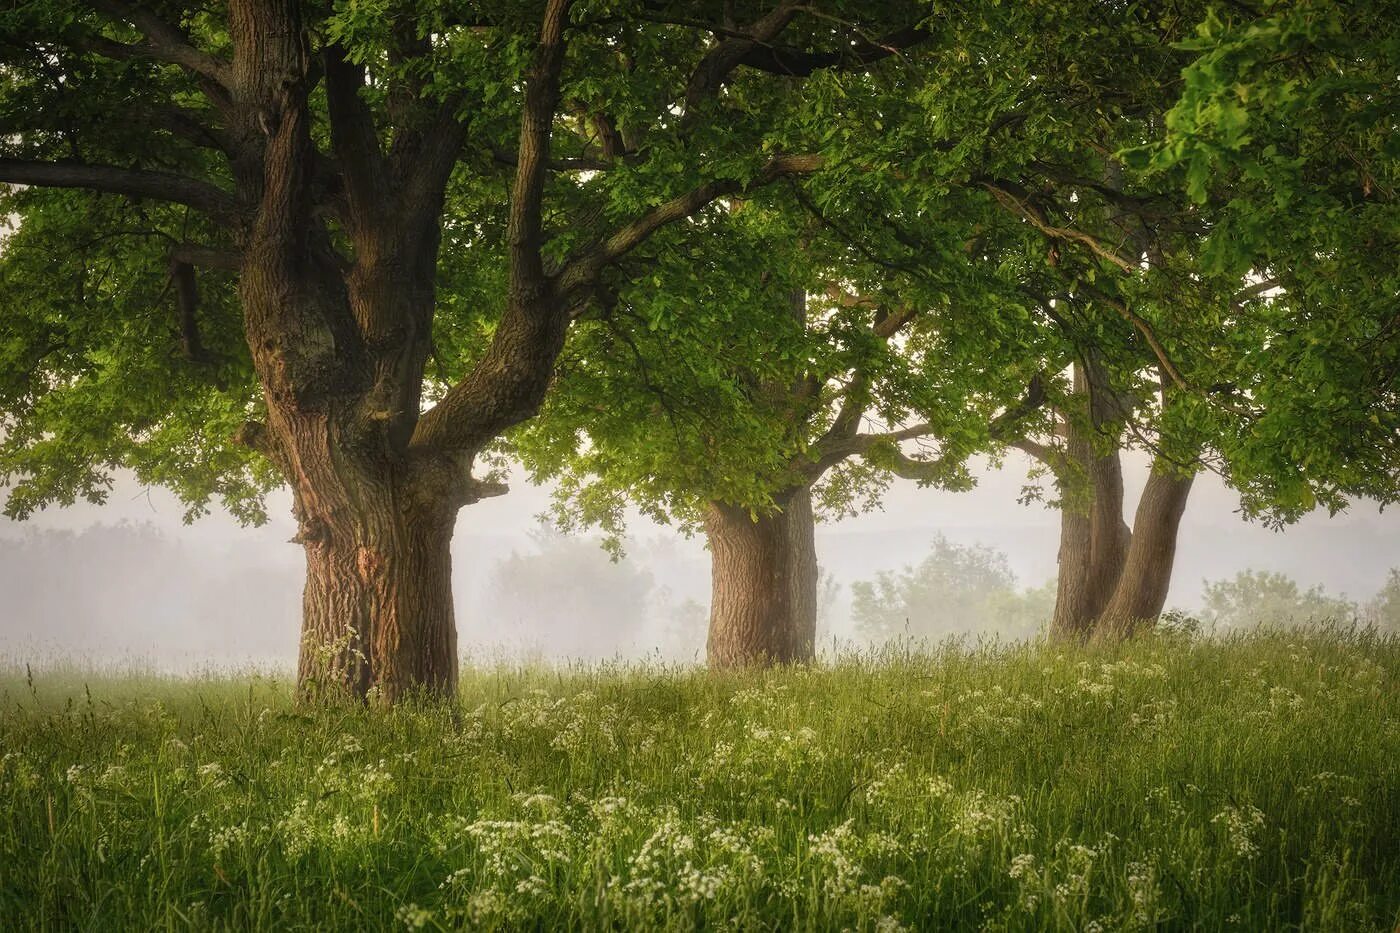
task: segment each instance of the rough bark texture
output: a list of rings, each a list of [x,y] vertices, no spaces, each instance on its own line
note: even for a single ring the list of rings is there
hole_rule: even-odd
[[[1071,440],[1068,446],[1072,458],[1080,447],[1078,461],[1088,474],[1087,509],[1068,504],[1062,511],[1056,602],[1050,631],[1054,637],[1083,638],[1090,633],[1119,583],[1132,534],[1122,517],[1123,484],[1120,458],[1116,451],[1105,456],[1093,453],[1088,442]]]
[[[455,691],[457,676],[456,638],[450,572],[451,513],[422,515],[417,508],[404,508],[394,487],[363,483],[358,508],[340,513],[336,527],[305,543],[308,573],[303,602],[304,616],[298,678],[304,697],[335,696],[375,697],[391,703],[415,693],[449,696]]]
[[[705,528],[712,555],[712,599],[707,651],[710,667],[719,669],[810,662],[815,656],[818,565],[815,550],[813,517],[809,489],[804,486],[789,493],[780,512],[751,519],[748,510],[711,502],[706,511]]]
[[[413,197],[409,182],[392,208],[381,193],[361,187],[350,197],[348,230],[357,254],[349,270],[334,248],[323,214],[314,207],[316,154],[311,141],[307,41],[294,2],[236,0],[229,11],[236,52],[232,68],[242,144],[235,168],[253,211],[243,238],[239,287],[247,339],[266,403],[267,421],[260,440],[291,486],[307,568],[298,684],[303,698],[345,696],[395,701],[413,692],[449,696],[456,687],[456,638],[452,612],[449,545],[455,513],[469,498],[469,476],[451,457],[407,446],[418,417],[423,364],[429,354],[440,193]],[[363,159],[378,160],[377,143],[362,138],[352,142]],[[337,132],[356,132],[350,114]]]

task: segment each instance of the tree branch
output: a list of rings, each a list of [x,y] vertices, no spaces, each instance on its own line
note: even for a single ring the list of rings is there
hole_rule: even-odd
[[[0,157],[0,182],[41,187],[76,188],[183,204],[219,219],[227,220],[237,212],[237,202],[232,194],[210,183],[172,173],[75,162],[44,162]]]
[[[742,35],[736,34],[721,41],[704,55],[688,80],[684,98],[684,120],[693,119],[695,110],[703,100],[714,96],[725,84],[736,67],[752,52],[762,49],[788,26],[797,13],[798,5],[790,0],[782,0],[772,11],[749,26]]]
[[[1062,454],[1052,446],[1029,439],[1022,438],[1011,442],[1007,445],[1026,453],[1058,474],[1063,465],[1064,458]]]
[[[210,125],[203,119],[208,115],[198,110],[170,105],[139,111],[138,119],[147,119],[154,125],[201,148],[214,149],[230,155],[234,149],[232,141],[224,130]]]
[[[1232,297],[1232,306],[1239,308],[1249,301],[1264,296],[1269,292],[1282,287],[1282,280],[1276,277],[1267,279],[1239,291]]]
[[[562,172],[589,171],[604,171],[613,167],[612,162],[581,156],[576,157],[551,157],[547,162],[547,166],[551,171]],[[494,161],[502,165],[514,167],[518,166],[518,157],[515,153],[503,147],[492,147],[492,156]]]
[[[1125,302],[1091,285],[1081,282],[1078,287],[1085,293],[1115,309],[1122,317],[1141,333],[1156,357],[1162,369],[1178,388],[1187,389],[1188,384],[1168,355],[1165,348],[1148,322],[1131,310]]]
[[[776,156],[766,164],[755,179],[747,183],[734,179],[721,179],[708,182],[658,205],[568,261],[558,276],[560,294],[565,294],[588,286],[603,268],[624,256],[664,226],[693,214],[722,196],[748,191],[789,175],[811,173],[819,170],[825,163],[823,156],[812,154]]]
[[[199,300],[194,266],[172,256],[169,266],[170,281],[174,285],[177,306],[181,349],[186,359],[192,362],[203,363],[210,361],[203,344],[198,325],[197,312]]]
[[[540,38],[526,80],[516,174],[507,227],[507,236],[511,257],[510,288],[514,298],[520,300],[529,292],[538,291],[544,284],[542,203],[550,153],[552,127],[559,103],[561,74],[565,52],[564,31],[571,0],[547,0],[541,25]]]
[[[927,39],[929,34],[919,26],[908,26],[872,41],[863,36],[847,48],[826,52],[812,52],[795,48],[769,45],[755,46],[743,55],[738,64],[777,75],[805,77],[824,69],[860,69],[912,47]]]
[[[868,434],[856,433],[848,428],[842,433],[836,433],[836,423],[813,448],[819,452],[817,460],[801,469],[814,480],[821,476],[826,470],[850,456],[864,455],[876,447],[927,436],[935,432],[935,425],[920,423],[896,431]],[[1002,442],[1028,417],[1042,407],[1048,399],[1043,375],[1038,373],[1030,380],[1023,398],[988,423],[989,435],[993,441]],[[922,461],[902,455],[896,447],[892,454],[898,476],[932,481],[935,474],[948,468],[948,457],[946,453],[935,461]],[[860,411],[851,419],[844,405],[837,422],[846,417],[851,425],[858,424]]]
[[[241,271],[242,257],[238,252],[191,243],[182,243],[172,248],[169,254],[171,259],[185,264],[236,272]]]
[[[1093,253],[1110,262],[1122,270],[1131,273],[1139,270],[1135,262],[1122,256],[1113,248],[1106,245],[1098,238],[1081,231],[1051,224],[1045,212],[1031,200],[1029,193],[1014,183],[999,179],[978,178],[974,181],[993,195],[998,202],[1028,221],[1046,236],[1065,241],[1081,243],[1089,248]]]
[[[124,46],[131,53],[142,54],[179,66],[213,81],[226,91],[231,89],[231,69],[227,63],[194,47],[185,34],[149,11],[117,0],[89,0],[91,6],[110,19],[131,24],[146,37],[146,43],[140,46]],[[112,43],[120,48],[121,43]]]
[[[384,160],[373,118],[360,93],[365,84],[364,67],[348,61],[344,48],[338,43],[331,43],[324,50],[327,101],[332,146],[341,165],[352,216],[361,215],[372,217],[378,213],[386,196]]]

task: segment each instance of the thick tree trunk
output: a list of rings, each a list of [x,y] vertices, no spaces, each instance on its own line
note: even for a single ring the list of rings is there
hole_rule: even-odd
[[[712,555],[712,598],[707,651],[710,667],[720,669],[813,661],[815,652],[818,568],[816,559],[810,491],[805,485],[787,494],[781,511],[752,520],[748,510],[714,502],[707,507],[705,529]]]
[[[450,698],[456,691],[458,662],[451,582],[450,542],[454,525],[446,509],[435,515],[405,504],[393,489],[366,484],[357,491],[358,505],[335,511],[334,523],[304,524],[307,577],[303,597],[303,627],[298,676],[299,690],[304,699],[357,698],[393,703],[413,694],[428,698]]]
[[[1134,519],[1131,542],[1117,586],[1102,612],[1092,635],[1097,640],[1112,640],[1126,638],[1151,625],[1162,612],[1170,585],[1180,523],[1194,478],[1155,467],[1142,494]]]

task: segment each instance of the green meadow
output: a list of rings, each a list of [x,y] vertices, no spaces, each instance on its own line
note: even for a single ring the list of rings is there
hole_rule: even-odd
[[[1367,633],[1319,630],[1206,639],[1166,634],[1110,649],[958,645],[844,658],[821,666],[738,674],[639,666],[465,669],[457,705],[296,708],[288,680],[253,675],[179,679],[10,665],[0,679],[0,929],[576,929],[1393,930],[1400,911],[1400,641]]]

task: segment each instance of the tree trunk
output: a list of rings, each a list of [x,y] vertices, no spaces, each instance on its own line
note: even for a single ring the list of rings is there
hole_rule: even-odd
[[[788,493],[779,512],[752,519],[748,510],[713,501],[706,510],[705,529],[712,555],[712,598],[707,651],[710,667],[719,669],[810,662],[815,656],[818,566],[816,559],[810,491],[805,485]]]
[[[357,698],[393,703],[412,695],[441,699],[453,697],[457,682],[457,643],[452,596],[450,547],[453,525],[450,514],[426,515],[418,508],[404,508],[394,490],[369,486],[358,489],[358,506],[340,511],[334,524],[311,525],[303,535],[308,570],[303,597],[303,626],[298,675],[299,691],[303,699]]]
[[[1082,639],[1087,637],[1118,584],[1131,539],[1131,532],[1122,517],[1123,491],[1121,464],[1118,453],[1105,456],[1090,453],[1085,464],[1089,474],[1088,507],[1072,503],[1062,506],[1057,595],[1051,626],[1052,637]]]
[[[1083,640],[1089,635],[1117,585],[1129,547],[1131,533],[1122,516],[1124,496],[1121,460],[1117,447],[1103,454],[1098,446],[1106,439],[1094,435],[1112,419],[1111,397],[1106,386],[1097,379],[1092,393],[1084,364],[1075,366],[1075,390],[1087,405],[1091,427],[1085,427],[1071,419],[1066,423],[1066,457],[1071,467],[1083,475],[1061,477],[1061,534],[1056,602],[1050,626],[1051,637]]]
[[[1095,640],[1112,640],[1126,638],[1151,625],[1162,612],[1170,585],[1179,528],[1193,481],[1192,475],[1185,476],[1159,466],[1155,467],[1142,494],[1135,516],[1130,545],[1117,586],[1101,614],[1093,633]]]

